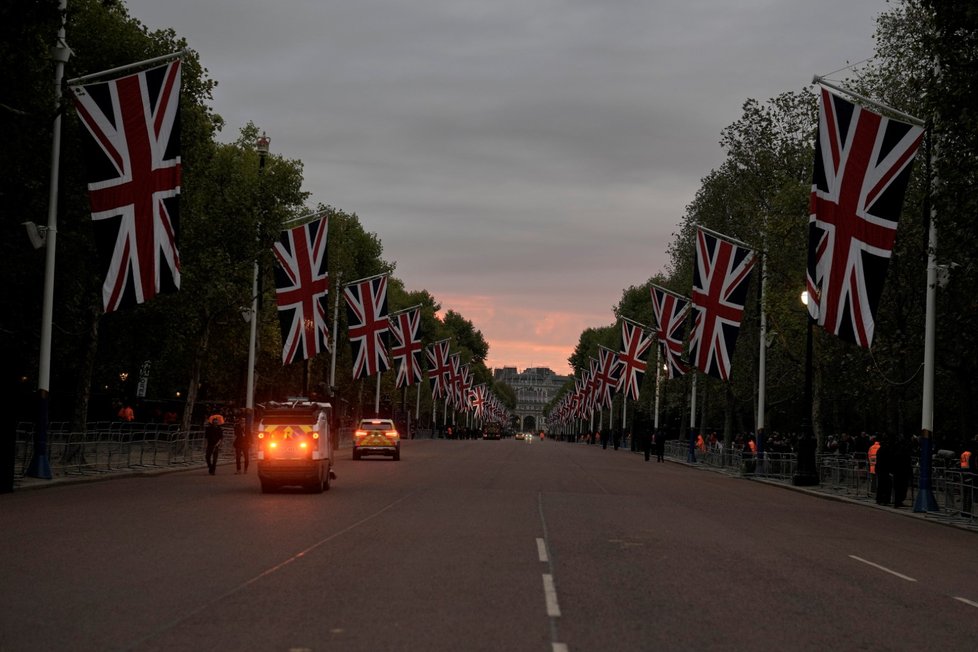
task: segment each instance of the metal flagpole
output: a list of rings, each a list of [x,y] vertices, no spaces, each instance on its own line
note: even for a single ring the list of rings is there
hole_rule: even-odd
[[[379,407],[380,400],[380,396],[381,378],[382,372],[378,370],[378,372],[376,375],[375,405],[374,415],[378,417],[380,416]]]
[[[934,407],[935,350],[936,346],[936,295],[938,280],[938,268],[936,254],[938,233],[936,222],[937,214],[931,194],[930,198],[930,216],[928,249],[924,357],[921,434],[920,439],[920,476],[919,489],[915,497],[913,508],[913,512],[938,511],[938,506],[931,487],[931,461]],[[929,178],[933,162],[932,131],[928,129],[927,150],[927,165],[929,182],[928,195],[936,181]]]
[[[81,84],[95,79],[130,70],[138,67],[171,60],[185,55],[190,51],[187,49],[182,49],[176,52],[140,61],[74,78],[68,80],[68,85],[74,85]]]
[[[757,458],[762,471],[764,466],[765,433],[766,387],[766,359],[767,341],[766,308],[767,264],[767,256],[765,251],[762,255],[761,275],[759,340],[758,391],[758,399],[756,423],[756,434]]]
[[[252,302],[250,313],[249,354],[248,358],[246,400],[246,428],[249,433],[253,431],[254,420],[255,368],[257,340],[257,328],[259,304],[259,261],[256,254],[253,271]],[[266,158],[269,150],[270,140],[264,133],[258,139],[256,146],[259,157],[259,183],[263,175]]]
[[[656,373],[655,380],[655,395],[654,424],[654,428],[657,433],[659,426],[660,391],[661,374],[660,363],[660,347],[658,342],[656,342],[656,356],[655,369]]]
[[[65,43],[65,29],[67,0],[59,0],[61,22],[56,45],[50,50],[55,63],[55,114],[52,130],[48,213],[46,231],[45,272],[43,290],[41,335],[39,356],[38,397],[39,418],[34,437],[32,457],[26,472],[27,476],[51,480],[52,476],[47,453],[47,439],[49,420],[49,401],[51,354],[53,322],[54,281],[56,244],[62,108],[61,104],[64,67],[72,52]]]
[[[687,460],[689,462],[695,462],[695,440],[696,426],[695,422],[696,414],[697,382],[697,374],[695,368],[691,369],[692,378],[691,395],[689,446]]]
[[[335,391],[335,376],[337,349],[338,323],[339,301],[341,292],[339,290],[342,276],[342,272],[338,270],[336,282],[337,291],[335,293],[333,323],[333,345],[331,353],[330,380],[330,390],[331,396]]]

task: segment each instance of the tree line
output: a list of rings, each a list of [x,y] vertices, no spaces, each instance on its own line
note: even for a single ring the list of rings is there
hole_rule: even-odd
[[[372,407],[375,379],[352,380],[345,307],[341,305],[336,336],[336,386],[330,387],[330,355],[283,366],[274,290],[272,245],[289,221],[320,210],[329,220],[330,306],[342,283],[388,272],[389,312],[420,304],[423,344],[448,338],[474,375],[474,384],[487,383],[504,403],[516,404],[511,389],[495,385],[485,361],[490,346],[470,321],[456,311],[445,310],[427,290],[410,290],[394,275],[395,263],[385,260],[381,238],[365,229],[357,215],[329,205],[308,206],[301,161],[270,152],[261,163],[256,141],[263,132],[252,122],[241,127],[235,141],[223,144],[218,137],[227,125],[209,105],[216,84],[193,49],[183,56],[180,116],[182,135],[181,159],[183,171],[179,231],[181,289],[133,308],[104,315],[99,294],[103,270],[97,269],[82,154],[82,129],[67,98],[56,104],[50,52],[62,20],[56,0],[4,4],[0,11],[0,61],[7,72],[0,113],[7,140],[6,156],[0,157],[0,257],[4,262],[4,282],[0,284],[0,337],[11,417],[31,422],[37,417],[31,396],[37,386],[44,251],[31,248],[22,222],[46,223],[53,117],[62,114],[57,253],[51,371],[51,421],[69,421],[74,429],[83,429],[87,421],[114,417],[119,402],[135,403],[141,369],[150,372],[144,397],[139,397],[137,420],[149,420],[165,409],[180,409],[183,428],[188,427],[202,407],[244,406],[249,342],[248,310],[251,306],[254,263],[260,261],[256,403],[304,394],[332,400],[350,420],[359,416],[361,403]],[[175,52],[188,46],[172,29],[149,31],[121,2],[110,0],[70,0],[65,18],[66,40],[73,51],[64,71],[67,79]],[[414,395],[394,390],[394,372],[383,374],[384,410],[415,405]],[[430,391],[421,391],[422,413],[431,411]]]
[[[930,157],[919,151],[903,211],[876,322],[876,335],[871,350],[859,348],[816,329],[814,340],[812,405],[804,405],[806,314],[799,297],[805,288],[808,223],[818,99],[812,88],[788,91],[766,101],[746,99],[740,116],[719,134],[726,159],[703,178],[700,188],[686,208],[668,248],[669,265],[648,280],[625,288],[612,313],[646,324],[653,324],[650,286],[654,283],[689,297],[692,281],[696,224],[748,243],[767,256],[766,317],[766,431],[799,434],[808,409],[820,443],[830,434],[867,432],[912,435],[920,430],[928,231],[932,215],[938,228],[939,287],[937,297],[935,436],[938,446],[954,447],[974,436],[974,418],[969,405],[976,395],[977,342],[971,335],[978,316],[978,303],[972,289],[978,282],[974,253],[978,222],[974,189],[978,180],[978,85],[974,84],[978,61],[978,6],[963,0],[902,0],[877,18],[874,59],[851,68],[840,83],[859,93],[927,121]],[[758,422],[757,407],[760,311],[760,271],[756,269],[728,383],[699,375],[700,428],[721,433],[729,443],[736,433],[752,432]],[[662,384],[662,424],[675,435],[689,429],[688,376]],[[620,349],[620,330],[613,324],[585,329],[569,361],[577,373],[585,372],[599,345]],[[650,362],[637,409],[646,415],[653,409],[654,379]]]

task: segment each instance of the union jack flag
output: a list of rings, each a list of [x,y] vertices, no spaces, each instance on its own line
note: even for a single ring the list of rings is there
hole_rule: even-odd
[[[329,350],[328,335],[328,294],[329,286],[327,256],[328,219],[324,218],[282,232],[280,240],[274,244],[273,250],[277,263],[274,270],[276,289],[276,300],[283,344],[282,355],[283,364],[310,358],[320,352]]]
[[[611,408],[614,393],[620,385],[622,374],[622,365],[619,360],[616,352],[599,345],[599,358],[595,382],[598,407]]]
[[[462,376],[460,353],[454,353],[449,356],[448,391],[448,397],[452,405],[457,408],[461,407],[462,394],[461,396]]]
[[[434,399],[447,397],[451,369],[449,359],[449,353],[450,339],[446,339],[432,343],[426,350],[429,366],[428,373]]]
[[[419,357],[423,349],[420,338],[420,308],[413,308],[390,315],[390,330],[394,340],[389,352],[391,358],[397,365],[396,388],[402,388],[423,380],[421,364]]]
[[[354,282],[344,287],[344,296],[347,306],[349,336],[354,355],[353,376],[356,379],[381,373],[391,367],[386,348],[389,326],[387,315],[387,275],[380,275]]]
[[[88,188],[96,243],[103,275],[102,302],[106,313],[150,300],[158,294],[178,290],[180,283],[180,263],[177,243],[179,231],[179,200],[181,176],[179,103],[181,80],[180,60],[115,80],[71,87],[75,108],[88,133],[85,143],[88,162]]]
[[[690,308],[690,300],[658,286],[652,285],[651,292],[654,316],[657,324],[655,332],[666,367],[666,377],[672,379],[684,375],[688,370],[688,366],[682,359],[684,339],[683,331]]]
[[[728,380],[752,270],[756,259],[754,252],[708,232],[702,228],[698,228],[697,235],[692,298],[691,304],[694,312],[693,330],[690,341],[689,354],[693,365],[705,373],[723,380]]]
[[[622,349],[618,354],[618,359],[622,366],[619,390],[623,392],[627,399],[638,400],[641,382],[647,369],[646,355],[653,341],[649,328],[633,321],[622,318]]]
[[[488,406],[488,400],[489,398],[488,389],[485,384],[478,384],[471,391],[469,402],[473,410],[474,419],[482,419],[484,415],[484,411]]]
[[[881,296],[905,193],[916,153],[924,132],[921,127],[887,118],[833,94],[822,87],[810,208],[807,283],[810,316],[827,331],[865,348],[871,347],[875,326],[875,314]]]

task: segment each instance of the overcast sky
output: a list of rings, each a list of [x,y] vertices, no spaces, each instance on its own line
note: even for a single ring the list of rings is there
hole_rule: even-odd
[[[126,0],[132,15],[152,29],[172,27],[195,50],[217,83],[213,107],[228,123],[221,140],[230,142],[249,120],[270,135],[272,153],[304,162],[305,188],[313,199],[358,215],[365,229],[378,235],[408,290],[427,289],[438,301],[472,321],[490,343],[488,366],[547,367],[570,374],[567,360],[584,328],[609,325],[624,287],[641,284],[667,265],[666,247],[705,176],[725,159],[718,142],[721,130],[739,118],[743,102],[807,88],[814,74],[826,74],[872,56],[876,16],[890,7],[884,0],[261,0]]]

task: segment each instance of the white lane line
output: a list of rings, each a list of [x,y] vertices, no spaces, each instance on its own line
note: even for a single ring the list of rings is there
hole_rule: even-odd
[[[549,560],[545,542],[543,538],[536,538],[537,549],[540,562],[548,562]]]
[[[916,579],[892,570],[880,565],[857,556],[853,555],[849,555],[850,558],[878,569],[910,582],[917,582]]]
[[[552,643],[552,652],[568,652],[569,650],[567,644],[562,643],[558,643],[554,642],[556,643]]]
[[[556,591],[552,575],[548,574],[543,574],[543,582],[548,616],[553,617],[559,617],[561,614],[557,599]]]
[[[978,608],[978,602],[975,602],[962,597],[959,597],[955,596],[954,599],[970,606]]]

